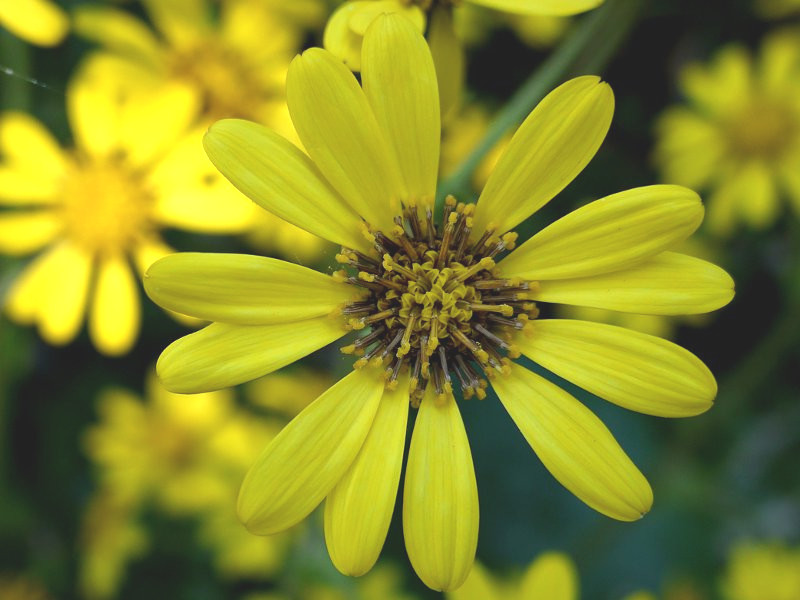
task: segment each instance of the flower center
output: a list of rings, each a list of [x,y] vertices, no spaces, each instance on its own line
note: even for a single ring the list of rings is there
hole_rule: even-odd
[[[748,158],[757,158],[772,159],[779,158],[800,131],[800,124],[791,110],[787,107],[767,101],[760,101],[753,103],[735,117],[728,125],[728,135],[735,152],[741,156]]]
[[[77,163],[65,179],[61,215],[67,235],[73,242],[91,252],[115,253],[127,251],[154,229],[151,218],[155,198],[147,189],[141,177],[116,161]]]
[[[254,120],[262,120],[261,110],[263,103],[278,95],[279,85],[277,78],[275,82],[265,82],[263,74],[239,51],[220,40],[210,38],[192,46],[175,50],[170,62],[174,76],[187,81],[200,90],[203,104],[201,108],[204,114],[213,120],[232,117],[247,118]]]
[[[451,195],[445,202],[441,224],[437,227],[429,208],[421,220],[416,206],[406,208],[403,217],[396,217],[391,239],[380,231],[370,235],[377,254],[373,257],[344,247],[336,260],[355,270],[355,274],[342,270],[334,275],[341,280],[363,288],[368,292],[364,299],[349,304],[341,310],[352,330],[370,330],[341,351],[361,356],[353,366],[360,368],[368,364],[384,367],[388,386],[395,386],[402,369],[410,369],[410,398],[413,405],[418,406],[428,384],[433,385],[440,399],[453,394],[454,384],[459,386],[465,399],[475,396],[485,398],[486,378],[509,372],[509,359],[518,357],[519,353],[512,343],[512,336],[539,314],[528,293],[537,283],[515,279],[499,279],[493,273],[496,256],[514,247],[517,235],[511,232],[498,237],[491,229],[481,233],[472,231],[474,205],[459,204]]]

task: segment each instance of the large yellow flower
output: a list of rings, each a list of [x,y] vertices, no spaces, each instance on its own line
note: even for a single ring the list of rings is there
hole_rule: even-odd
[[[661,416],[689,416],[708,410],[717,391],[713,376],[698,358],[670,342],[617,327],[580,321],[539,319],[534,300],[594,305],[639,313],[676,314],[710,311],[733,298],[732,280],[722,269],[704,261],[668,251],[698,228],[704,212],[698,196],[676,185],[638,188],[597,200],[550,225],[504,258],[517,236],[509,231],[556,195],[584,168],[601,144],[613,115],[613,92],[595,76],[569,80],[546,97],[519,128],[474,206],[447,200],[441,220],[434,217],[440,133],[440,114],[433,60],[423,37],[405,18],[391,14],[376,20],[365,33],[361,89],[352,73],[334,55],[315,47],[295,59],[288,72],[287,97],[294,124],[310,158],[277,134],[250,122],[232,120],[215,123],[204,140],[215,165],[253,200],[286,219],[345,247],[337,258],[349,268],[331,276],[269,258],[219,254],[180,254],[156,262],[145,276],[146,291],[161,306],[214,321],[204,329],[174,342],[161,356],[157,368],[164,385],[176,392],[191,393],[235,385],[279,368],[355,330],[363,335],[342,349],[358,356],[356,368],[297,416],[263,452],[245,478],[237,504],[241,520],[255,533],[272,534],[300,522],[325,498],[325,535],[332,561],[342,572],[358,576],[374,565],[387,533],[400,476],[409,405],[419,406],[409,452],[403,506],[405,541],[411,561],[422,580],[433,589],[456,589],[469,573],[478,540],[478,495],[467,436],[454,394],[484,397],[488,377],[504,406],[548,469],[586,504],[618,520],[636,520],[651,508],[652,489],[599,419],[565,391],[510,359],[523,355],[599,396],[630,409]]]
[[[37,324],[43,338],[54,345],[70,342],[79,330],[88,304],[90,337],[101,352],[114,355],[125,353],[137,338],[140,317],[138,277],[155,259],[171,251],[162,240],[159,232],[165,225],[207,232],[234,232],[246,228],[253,218],[252,206],[215,171],[198,147],[200,133],[187,128],[197,113],[192,94],[178,84],[155,88],[146,74],[112,59],[98,58],[88,64],[69,85],[67,96],[69,118],[75,140],[75,149],[62,149],[40,122],[23,113],[5,113],[0,120],[0,253],[22,256],[43,250],[15,281],[5,299],[5,309],[11,318],[23,324]]]
[[[458,104],[463,85],[464,69],[463,47],[455,32],[452,10],[461,0],[349,0],[341,5],[330,17],[324,33],[324,47],[341,59],[354,71],[361,71],[361,48],[366,30],[373,20],[380,15],[389,13],[403,15],[422,32],[426,31],[437,70],[442,112],[447,116]],[[552,17],[577,14],[597,7],[604,0],[466,0],[467,3],[489,8],[519,16],[544,15]]]
[[[796,34],[779,32],[766,38],[759,56],[754,59],[747,50],[739,45],[730,45],[720,50],[707,65],[691,64],[681,72],[680,85],[690,104],[668,109],[659,119],[656,158],[665,180],[711,190],[709,202],[709,226],[714,233],[729,235],[740,221],[754,228],[768,227],[780,214],[780,198],[786,195],[800,215],[800,46]]]
[[[6,0],[0,4],[0,26],[5,27],[14,34],[31,43],[42,46],[53,46],[61,42],[69,29],[69,20],[65,12],[50,0]]]

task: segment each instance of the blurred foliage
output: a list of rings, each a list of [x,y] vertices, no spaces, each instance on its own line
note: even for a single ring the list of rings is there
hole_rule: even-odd
[[[150,379],[156,356],[187,328],[145,301],[140,338],[125,357],[98,355],[84,330],[68,347],[47,346],[33,330],[0,317],[0,598],[174,598],[178,599],[371,598],[436,597],[416,580],[405,555],[397,510],[379,568],[360,580],[344,578],[330,565],[317,518],[286,535],[279,559],[243,549],[269,542],[248,536],[232,516],[238,479],[269,436],[270,423],[283,422],[351,365],[335,349],[319,351],[303,361],[303,371],[289,371],[214,398],[165,397]],[[713,410],[688,421],[657,420],[613,407],[565,382],[558,382],[600,415],[653,484],[656,500],[652,513],[638,523],[617,523],[593,512],[553,481],[494,398],[463,403],[482,504],[478,559],[491,574],[521,573],[543,550],[563,551],[575,561],[582,598],[606,600],[644,589],[664,599],[797,600],[797,556],[785,548],[800,542],[800,227],[796,213],[781,209],[770,226],[721,239],[703,235],[703,249],[731,273],[738,284],[734,303],[701,323],[668,322],[673,338],[702,358],[718,377],[720,392]],[[755,53],[770,31],[797,24],[798,3],[787,0],[652,0],[602,74],[614,88],[618,108],[610,134],[594,161],[560,196],[518,229],[522,237],[594,198],[659,179],[653,156],[656,119],[669,107],[685,103],[679,83],[686,64],[707,62],[730,43]],[[535,29],[533,24],[478,19],[479,26],[463,24],[468,47],[467,101],[462,115],[447,125],[447,172],[481,139],[491,117],[548,55],[547,43],[570,34],[571,23]],[[65,103],[69,80],[95,45],[72,33],[57,47],[35,47],[0,29],[0,108],[30,112],[66,146],[72,145]],[[247,252],[254,242],[258,250],[325,270],[333,264],[330,247],[307,243],[264,222],[249,237],[166,231],[167,242],[178,250]],[[287,15],[299,30],[295,49],[319,44],[327,5],[309,0]],[[27,264],[27,259],[0,256],[0,298]],[[149,24],[147,9],[131,0],[113,5]],[[214,502],[200,494],[192,476],[212,483]],[[63,0],[59,3],[68,14],[85,2]],[[243,429],[226,441],[223,423]],[[605,40],[597,38],[587,54],[601,51]],[[274,10],[287,7],[277,0],[263,0]],[[770,542],[768,546],[740,545],[746,540]],[[202,426],[182,413],[199,413]],[[788,100],[800,107],[796,91]]]

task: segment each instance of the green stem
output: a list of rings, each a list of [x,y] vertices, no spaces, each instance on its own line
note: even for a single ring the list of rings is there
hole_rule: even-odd
[[[582,72],[600,72],[625,37],[635,20],[641,5],[641,0],[608,0],[604,5],[584,18],[575,30],[541,65],[517,91],[496,116],[483,138],[452,175],[440,184],[437,201],[441,202],[447,193],[461,197],[469,196],[471,189],[470,182],[473,174],[485,156],[511,128],[517,126],[530,112],[537,103],[569,73],[578,69]]]

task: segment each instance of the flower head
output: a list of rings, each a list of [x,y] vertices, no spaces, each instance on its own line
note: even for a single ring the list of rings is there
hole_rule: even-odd
[[[729,235],[740,222],[755,228],[764,228],[773,223],[780,213],[780,198],[784,196],[791,200],[796,212],[800,213],[800,54],[796,33],[778,32],[766,38],[759,56],[755,57],[739,45],[729,45],[718,52],[708,64],[691,64],[682,71],[680,83],[689,105],[669,108],[659,119],[656,159],[666,180],[711,190],[709,202],[709,227],[718,234]]]
[[[113,59],[98,58],[89,62],[68,88],[68,110],[76,148],[63,150],[40,122],[24,113],[5,113],[0,121],[0,252],[22,256],[43,250],[14,282],[5,300],[5,311],[21,324],[37,324],[43,338],[54,345],[70,342],[78,332],[88,305],[90,337],[100,352],[113,355],[126,353],[138,335],[140,314],[136,270],[143,272],[155,259],[171,251],[159,234],[165,225],[205,232],[235,232],[246,228],[253,216],[252,208],[213,169],[197,146],[199,133],[188,128],[196,113],[192,95],[181,86],[154,87],[147,74]]]
[[[661,416],[688,416],[708,410],[717,390],[713,376],[696,356],[664,340],[604,324],[539,318],[536,301],[584,304],[640,313],[675,314],[710,311],[729,302],[733,294],[730,276],[711,263],[667,251],[695,231],[704,214],[698,195],[678,186],[653,186],[621,192],[589,204],[550,225],[517,248],[514,228],[563,189],[593,157],[610,125],[613,108],[612,90],[595,76],[569,80],[546,97],[519,128],[474,206],[447,199],[440,217],[434,203],[439,153],[440,115],[434,62],[423,38],[407,19],[389,14],[371,24],[364,39],[361,86],[342,63],[326,51],[313,48],[294,60],[287,79],[289,109],[308,156],[273,132],[252,123],[222,120],[211,128],[204,141],[211,160],[244,194],[281,217],[344,246],[337,260],[346,267],[330,276],[275,260],[250,256],[188,254],[165,258],[150,267],[144,283],[150,296],[162,306],[214,321],[210,326],[173,343],[159,358],[158,373],[168,388],[185,394],[234,385],[273,371],[355,330],[356,338],[342,348],[356,367],[293,420],[262,453],[244,480],[238,502],[239,516],[252,532],[269,535],[298,523],[325,499],[325,537],[333,562],[344,574],[361,575],[374,564],[385,539],[399,483],[410,404],[418,408],[406,469],[403,510],[406,546],[414,569],[430,588],[450,591],[463,583],[472,565],[478,535],[478,497],[469,444],[456,397],[485,396],[489,382],[531,446],[557,479],[593,508],[620,520],[636,520],[650,509],[651,488],[599,419],[568,393],[512,360],[523,355],[591,392],[627,408]]]

